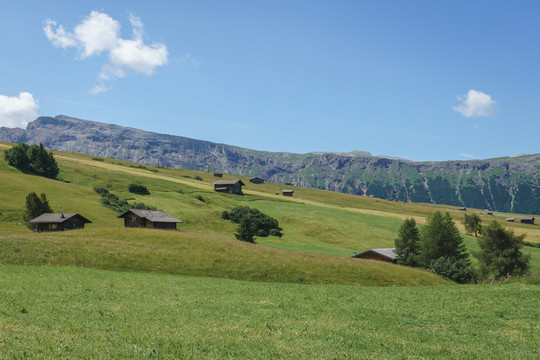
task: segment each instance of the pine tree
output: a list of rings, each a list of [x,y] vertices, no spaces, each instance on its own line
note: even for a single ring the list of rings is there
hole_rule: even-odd
[[[28,194],[26,198],[26,209],[23,215],[23,221],[27,222],[45,213],[51,213],[52,211],[47,198],[46,199],[46,194],[42,193],[39,198],[36,193],[32,192],[33,193]],[[30,225],[29,228],[33,228]]]
[[[440,211],[436,211],[433,215],[427,218],[427,222],[421,234],[421,250],[420,259],[423,266],[428,267],[432,262],[442,257],[451,258],[458,260],[468,258],[464,243],[458,229],[449,213],[442,214]]]
[[[412,218],[410,219],[406,219],[399,230],[398,236],[395,240],[395,253],[399,256],[398,263],[411,266],[414,266],[418,264],[418,255],[420,251],[420,243],[419,232],[416,226],[416,221]]]
[[[255,238],[255,232],[249,217],[246,216],[241,219],[238,228],[237,233],[234,234],[236,238],[236,239],[247,242],[255,244],[256,243]]]

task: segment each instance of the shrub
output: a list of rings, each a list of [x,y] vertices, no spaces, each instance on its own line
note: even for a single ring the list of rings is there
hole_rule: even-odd
[[[197,175],[197,176],[192,177],[196,180],[203,180],[202,177],[201,177]]]
[[[94,190],[97,193],[101,195],[100,202],[102,205],[111,209],[116,212],[123,212],[131,208],[135,209],[146,210],[156,210],[156,208],[145,204],[141,202],[135,202],[130,204],[126,199],[121,199],[116,195],[111,193],[106,189],[102,187],[95,187]]]
[[[198,195],[194,197],[196,198],[196,199],[204,203],[206,203],[205,199],[200,195]]]
[[[150,193],[146,187],[146,186],[139,184],[135,184],[133,183],[128,186],[128,190],[129,192],[138,194],[143,195],[149,195]]]
[[[461,259],[445,257],[442,257],[438,259],[433,261],[432,262],[429,268],[432,272],[445,277],[459,283],[472,283],[477,281],[477,273],[470,263],[467,259]]]
[[[100,195],[108,194],[109,193],[108,189],[107,189],[103,187],[94,187],[94,192],[98,193]]]
[[[283,234],[282,234],[280,229],[278,228],[272,228],[271,230],[270,228],[269,235],[272,236],[282,237]]]

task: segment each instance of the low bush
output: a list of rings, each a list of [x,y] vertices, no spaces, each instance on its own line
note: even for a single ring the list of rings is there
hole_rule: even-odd
[[[468,260],[464,259],[460,259],[445,257],[441,257],[431,263],[429,270],[437,274],[445,277],[461,284],[466,283],[474,283],[478,280],[477,272],[472,266]]]
[[[95,187],[93,190],[101,196],[100,203],[104,206],[111,209],[116,212],[123,212],[129,209],[152,210],[156,210],[156,208],[152,206],[147,205],[141,202],[128,203],[127,199],[121,199],[116,195],[109,192],[106,188],[100,187]]]
[[[147,188],[146,186],[139,184],[135,184],[133,183],[128,186],[128,190],[129,192],[141,195],[150,195],[150,193]]]

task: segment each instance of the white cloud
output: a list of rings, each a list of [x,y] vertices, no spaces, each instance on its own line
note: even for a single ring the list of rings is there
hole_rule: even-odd
[[[491,99],[491,96],[480,91],[472,90],[471,88],[465,96],[457,96],[457,99],[462,103],[458,106],[454,106],[453,110],[459,113],[468,118],[473,117],[487,117],[491,116],[495,112],[496,106],[496,102]]]
[[[473,155],[463,153],[459,154],[463,157],[471,159],[476,159],[477,157]]]
[[[39,102],[34,99],[33,95],[27,92],[20,92],[17,97],[11,97],[3,95],[0,95],[0,126],[12,128],[14,127],[25,128],[28,122],[32,121],[38,116],[37,112],[39,108]]]
[[[93,11],[75,27],[73,33],[66,32],[61,25],[57,26],[57,22],[47,19],[43,31],[54,46],[64,48],[75,47],[80,51],[79,58],[84,59],[91,56],[98,56],[102,53],[106,53],[109,61],[102,66],[99,76],[101,81],[124,77],[134,73],[143,74],[149,76],[153,75],[157,67],[164,65],[168,62],[168,53],[166,45],[162,43],[145,44],[143,38],[143,24],[140,18],[131,15],[129,20],[132,27],[132,39],[121,38],[119,34],[121,27],[120,23],[104,13]],[[95,94],[108,90],[110,88],[101,83],[93,88],[88,92]]]

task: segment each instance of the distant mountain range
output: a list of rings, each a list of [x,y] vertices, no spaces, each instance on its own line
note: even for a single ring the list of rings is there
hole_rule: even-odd
[[[151,165],[199,170],[217,171],[248,176],[258,176],[270,181],[280,183],[291,183],[302,186],[401,201],[428,202],[502,211],[532,214],[540,214],[540,153],[484,160],[430,162],[415,162],[404,159],[372,155],[367,152],[332,153],[318,152],[303,154],[258,151],[222,144],[176,136],[160,134],[131,128],[85,120],[60,115],[55,117],[40,117],[27,125],[26,129],[0,127],[0,141],[13,142],[42,143],[49,149],[82,153],[131,161]]]

